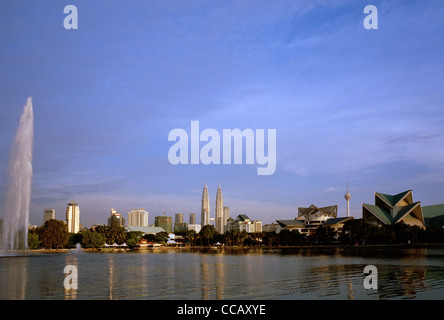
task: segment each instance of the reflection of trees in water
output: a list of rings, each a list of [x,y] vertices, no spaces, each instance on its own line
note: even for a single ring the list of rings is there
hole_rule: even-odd
[[[409,298],[416,298],[417,293],[429,289],[426,280],[426,271],[425,267],[417,266],[408,267],[394,266],[386,266],[378,268],[378,292],[379,298],[385,299],[386,298],[398,297]]]
[[[337,296],[344,295],[350,299],[353,299],[355,291],[353,286],[354,286],[362,274],[364,266],[356,265],[330,265],[326,264],[322,266],[313,268],[306,271],[298,277],[296,283],[292,284],[296,287],[293,291],[297,293],[313,295],[313,298],[320,297]]]
[[[246,254],[242,255],[236,254],[234,255],[221,253],[216,255],[202,255],[200,263],[201,285],[201,300],[215,299],[219,300],[224,299],[233,299],[249,297],[253,297],[256,295],[263,296],[264,285],[263,256],[251,254],[253,255]]]
[[[226,279],[225,277],[224,262],[223,260],[209,261],[205,255],[200,263],[201,279],[202,284],[201,287],[201,296],[202,300],[206,300],[215,299],[219,300],[224,299],[224,290]]]

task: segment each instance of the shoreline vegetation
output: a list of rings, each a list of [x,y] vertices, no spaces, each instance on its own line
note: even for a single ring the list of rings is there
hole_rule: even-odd
[[[37,251],[60,252],[81,249],[89,251],[131,251],[138,250],[142,251],[151,250],[214,250],[233,251],[261,249],[266,250],[278,249],[339,248],[401,248],[405,247],[412,248],[444,246],[444,228],[425,229],[400,223],[378,227],[367,223],[362,219],[355,219],[345,222],[342,230],[338,231],[328,226],[320,226],[313,232],[307,235],[295,230],[282,229],[279,233],[273,232],[247,233],[246,231],[232,230],[221,234],[216,231],[214,226],[206,225],[198,233],[192,230],[177,232],[173,235],[166,232],[161,232],[154,234],[144,234],[139,231],[128,231],[118,225],[105,226],[101,225],[88,229],[84,229],[75,234],[68,232],[66,225],[63,221],[55,220],[46,221],[45,224],[28,232],[28,248]]]
[[[132,248],[121,249],[111,248],[73,248],[51,249],[29,249],[28,252],[43,253],[65,253],[74,251],[95,252],[150,252],[169,251],[210,252],[241,252],[268,251],[300,249],[351,249],[388,249],[392,248],[407,249],[420,249],[424,248],[431,249],[444,249],[444,243],[431,243],[429,244],[374,244],[352,245],[334,244],[324,245],[318,244],[310,245],[268,246],[185,246],[164,246],[153,248],[138,249]]]

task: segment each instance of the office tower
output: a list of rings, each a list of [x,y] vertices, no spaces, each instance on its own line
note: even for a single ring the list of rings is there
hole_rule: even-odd
[[[184,222],[183,221],[183,214],[181,213],[176,213],[175,216],[174,228],[174,232],[180,232],[187,231],[188,229],[188,223]]]
[[[55,219],[55,209],[44,209],[44,220],[43,224],[44,223],[49,220],[54,219]]]
[[[122,215],[112,208],[111,209],[111,215],[109,219],[108,217],[108,225],[111,226],[124,227],[126,226],[125,221],[125,220]]]
[[[71,201],[68,205],[67,209],[66,210],[66,219],[68,228],[68,232],[73,233],[78,233],[80,228],[80,224],[79,222],[80,216],[80,212],[78,204],[74,201]]]
[[[228,231],[227,226],[227,220],[231,217],[230,214],[230,210],[228,206],[224,206],[223,213],[224,211],[223,218],[224,216],[223,220],[224,228],[224,232]]]
[[[347,183],[347,189],[346,193],[344,197],[346,199],[347,205],[347,217],[351,217],[350,216],[349,201],[351,197],[351,196],[348,190],[348,180]]]
[[[224,224],[225,226],[224,220],[223,199],[222,192],[220,184],[219,185],[217,191],[216,197],[215,218],[216,219],[215,223],[216,227],[216,231],[222,234],[224,233]]]
[[[190,224],[196,224],[196,219],[195,221],[196,215],[195,213],[190,213],[189,225]]]
[[[205,183],[202,195],[201,215],[201,225],[202,229],[205,225],[209,225],[210,223],[210,211],[209,198],[207,184]]]
[[[181,213],[176,213],[175,216],[175,223],[183,223],[183,214]]]
[[[137,209],[131,209],[131,210],[128,214],[128,220],[127,225],[130,226],[138,226],[147,227],[148,225],[148,215],[149,213],[144,209],[146,208],[141,208]]]
[[[163,228],[166,232],[171,233],[172,231],[172,217],[167,216],[163,215],[165,216],[156,216],[155,219],[155,227],[159,227]]]

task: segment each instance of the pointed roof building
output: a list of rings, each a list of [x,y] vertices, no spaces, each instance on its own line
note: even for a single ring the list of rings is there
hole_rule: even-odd
[[[425,220],[421,204],[421,202],[413,202],[412,190],[408,190],[395,195],[393,195],[375,192],[375,205],[366,204],[362,204],[363,210],[363,219],[370,224],[378,225],[387,224],[389,225],[401,222],[401,221],[409,225],[417,225],[423,228],[425,227]]]

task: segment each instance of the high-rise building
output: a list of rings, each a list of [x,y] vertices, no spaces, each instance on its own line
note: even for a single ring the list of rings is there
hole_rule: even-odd
[[[159,227],[163,228],[166,232],[171,233],[172,233],[172,217],[167,216],[166,217],[164,213],[164,216],[156,216],[155,219],[155,227]]]
[[[149,213],[144,209],[146,208],[141,208],[137,209],[131,209],[131,210],[128,214],[128,218],[127,225],[130,226],[136,226],[147,227],[148,225],[148,215]]]
[[[176,213],[175,216],[175,223],[183,223],[183,214],[181,213]]]
[[[202,229],[205,225],[209,225],[210,223],[210,207],[208,191],[207,184],[205,183],[202,195],[201,215],[201,225]]]
[[[115,210],[116,209],[111,208],[111,215],[109,219],[108,217],[108,225],[111,226],[125,227],[126,225],[125,220],[122,215]]]
[[[44,220],[43,224],[44,223],[49,220],[54,219],[55,219],[55,209],[44,209]]]
[[[222,192],[220,184],[219,185],[217,191],[216,197],[215,218],[216,219],[215,223],[216,231],[222,234],[224,233],[224,225],[225,227],[224,218],[223,199]]]
[[[231,217],[230,214],[230,210],[228,206],[224,206],[223,208],[224,214],[223,213],[224,219],[223,217],[224,221],[224,232],[228,231],[228,226],[227,228],[228,223],[229,222],[227,222],[230,217]]]
[[[66,210],[66,219],[68,228],[68,232],[73,233],[78,233],[80,228],[80,212],[78,204],[74,201],[71,201],[68,205],[68,206]]]
[[[183,219],[183,214],[181,213],[176,213],[175,216],[174,228],[174,232],[182,232],[188,230],[188,223],[184,222]]]
[[[190,213],[189,225],[190,224],[196,224],[196,214],[194,213]]]

